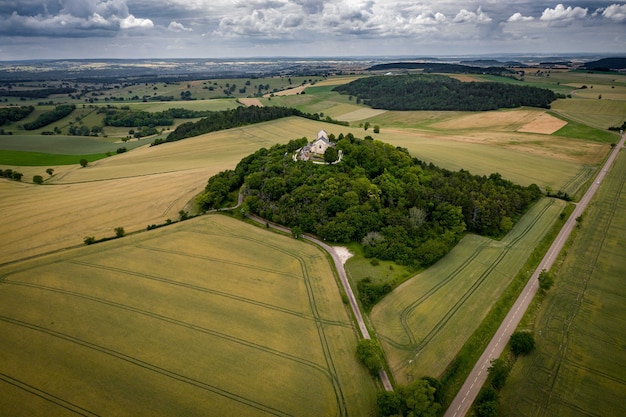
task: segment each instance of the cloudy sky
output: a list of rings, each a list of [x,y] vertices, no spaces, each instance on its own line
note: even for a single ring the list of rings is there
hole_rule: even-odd
[[[462,55],[500,53],[570,53],[581,52],[626,53],[626,2],[589,0],[564,2],[537,0],[444,0],[432,1],[380,0],[0,0],[0,60],[52,58],[205,58],[277,56],[319,56]]]

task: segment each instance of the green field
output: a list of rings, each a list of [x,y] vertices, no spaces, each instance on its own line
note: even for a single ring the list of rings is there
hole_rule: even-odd
[[[624,254],[626,230],[626,220],[623,215],[626,211],[626,154],[621,152],[613,168],[607,175],[592,204],[584,215],[581,229],[576,234],[555,271],[555,287],[550,290],[537,311],[526,317],[526,330],[533,331],[537,347],[531,355],[518,359],[502,392],[501,403],[503,415],[514,416],[615,416],[623,414],[626,395],[626,356],[624,346],[624,330],[626,326],[625,282],[626,258]]]
[[[0,375],[0,414],[16,416],[84,415],[289,416],[372,416],[376,385],[354,356],[357,341],[356,332],[341,299],[334,276],[323,253],[313,246],[222,216],[205,216],[170,227],[78,249],[0,269],[0,322],[3,363]]]
[[[556,220],[564,207],[564,202],[545,198],[533,207],[504,239],[497,241],[469,234],[445,257],[432,267],[403,284],[388,295],[372,310],[371,319],[386,354],[389,365],[397,382],[405,384],[424,375],[439,377],[454,358],[460,348],[476,329],[491,307],[491,302],[497,299],[515,276],[535,247]]]

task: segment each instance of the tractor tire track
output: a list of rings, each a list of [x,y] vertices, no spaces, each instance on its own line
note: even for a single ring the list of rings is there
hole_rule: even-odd
[[[36,284],[14,281],[7,281],[6,284],[17,285],[62,294],[67,296],[79,298],[102,304],[141,315],[191,330],[197,332],[205,334],[244,346],[268,353],[312,368],[320,372],[330,379],[332,378],[327,369],[315,363],[294,355],[246,340],[200,326],[184,321],[127,305],[80,293]]]
[[[117,359],[160,375],[224,397],[270,415],[285,417],[295,417],[285,412],[253,400],[246,398],[234,393],[215,386],[144,361],[117,351],[59,332],[30,323],[4,316],[0,316],[0,321],[40,333],[66,341]]]
[[[78,415],[88,417],[100,417],[100,415],[92,412],[82,407],[33,386],[4,373],[0,373],[0,381],[18,388],[44,400],[54,404],[59,407],[63,408]]]
[[[549,200],[529,224],[516,236],[509,242],[506,245],[496,258],[452,307],[437,323],[429,332],[412,350],[416,355],[435,337],[463,305],[469,299],[488,277],[499,265],[506,257],[512,248],[529,233],[543,215],[553,204],[555,200]],[[467,266],[467,263],[464,263],[461,269]],[[420,303],[426,300],[424,298]]]

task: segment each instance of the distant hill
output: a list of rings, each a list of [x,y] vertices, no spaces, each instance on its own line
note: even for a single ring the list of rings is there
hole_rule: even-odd
[[[526,65],[518,61],[510,61],[502,62],[497,60],[485,59],[478,59],[476,60],[464,61],[460,61],[460,64],[464,65],[484,67],[514,67],[518,68]]]
[[[398,62],[394,63],[389,63],[374,65],[367,70],[376,71],[407,70],[412,69],[422,69],[426,72],[459,73],[464,74],[483,74],[500,75],[511,74],[514,72],[503,67],[486,67],[463,65],[458,64],[438,63],[404,62]]]
[[[592,61],[585,64],[582,68],[584,69],[600,71],[612,71],[626,69],[626,57],[614,57],[612,58],[604,58],[596,61]]]

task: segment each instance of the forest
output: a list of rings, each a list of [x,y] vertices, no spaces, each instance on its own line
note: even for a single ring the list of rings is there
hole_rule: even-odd
[[[174,119],[179,118],[183,119],[188,118],[197,118],[204,117],[210,114],[210,111],[196,111],[180,108],[174,108],[159,112],[148,112],[140,110],[132,110],[127,107],[117,108],[109,106],[98,110],[98,113],[106,114],[103,120],[104,126],[129,127],[140,127],[145,126],[149,127],[164,126],[170,126],[174,124]]]
[[[30,123],[25,123],[23,127],[26,130],[33,130],[38,129],[47,125],[55,122],[69,115],[75,110],[76,106],[74,105],[58,105],[52,111],[46,112],[42,114],[34,121]]]
[[[337,86],[333,90],[343,94],[347,94],[357,97],[357,101],[377,109],[398,110],[440,110],[463,111],[478,111],[495,110],[501,108],[513,108],[523,106],[550,108],[550,103],[556,99],[555,93],[549,90],[530,86],[523,86],[504,83],[486,82],[463,82],[446,76],[429,74],[417,75],[381,76],[360,78],[347,84]]]
[[[405,70],[414,69],[421,69],[426,73],[434,72],[447,73],[474,74],[507,75],[513,74],[515,72],[500,66],[491,66],[487,67],[445,63],[427,62],[428,63],[416,62],[398,62],[394,63],[389,63],[374,65],[367,70],[376,71]]]
[[[199,196],[198,203],[205,209],[222,207],[243,184],[245,192],[244,210],[292,228],[294,235],[304,232],[313,233],[331,242],[361,242],[366,256],[416,267],[427,266],[442,258],[467,231],[497,238],[510,230],[516,221],[542,194],[537,186],[522,187],[504,179],[497,173],[486,176],[477,176],[463,170],[456,172],[446,170],[412,157],[406,149],[394,147],[377,140],[355,138],[352,134],[340,134],[336,139],[336,147],[344,153],[343,162],[333,165],[322,165],[292,160],[291,153],[307,142],[304,138],[268,149],[264,148],[242,159],[234,170],[225,171],[209,179],[204,193]]]
[[[308,118],[315,120],[319,120],[319,114],[307,114],[293,108],[281,107],[264,107],[251,106],[247,107],[239,107],[229,110],[212,112],[206,117],[196,122],[190,122],[182,124],[175,129],[164,141],[159,139],[152,144],[157,145],[164,142],[170,142],[211,132],[263,122],[291,116],[298,116]],[[345,124],[326,117],[325,121],[332,123]]]
[[[0,127],[7,123],[22,120],[34,111],[34,106],[15,106],[13,107],[6,107],[0,108]]]

